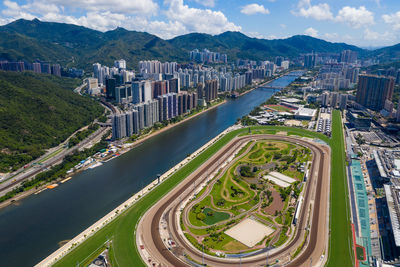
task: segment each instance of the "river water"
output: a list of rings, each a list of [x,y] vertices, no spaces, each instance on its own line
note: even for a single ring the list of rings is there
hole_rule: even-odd
[[[274,89],[258,88],[236,100],[231,100],[220,106],[172,128],[144,142],[137,147],[115,159],[108,162],[97,168],[87,170],[75,176],[71,180],[52,190],[47,190],[37,195],[33,195],[24,199],[16,205],[12,205],[0,210],[0,266],[31,266],[37,263],[54,251],[59,248],[59,242],[71,239],[155,179],[157,174],[162,174],[199,148],[228,127],[235,123],[237,119],[249,113],[252,109],[268,99],[273,94]],[[279,87],[286,86],[294,80],[297,76],[290,75],[279,78],[268,85]]]

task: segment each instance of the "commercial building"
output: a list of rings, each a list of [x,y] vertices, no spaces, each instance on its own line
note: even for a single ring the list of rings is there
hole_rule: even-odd
[[[205,102],[210,102],[216,99],[217,98],[218,86],[218,81],[216,80],[209,80],[205,82],[204,93],[204,99],[207,101]]]
[[[389,213],[391,226],[393,235],[394,237],[395,245],[400,248],[400,206],[399,202],[400,196],[400,192],[399,188],[385,183],[384,187],[386,198],[387,205]]]
[[[106,98],[109,100],[115,100],[116,96],[115,98],[116,79],[114,78],[107,78],[105,82],[106,82]]]
[[[212,52],[207,49],[203,49],[202,51],[197,50],[199,49],[195,49],[190,52],[190,60],[192,60],[198,62],[218,63],[227,63],[228,58],[226,54],[221,54],[217,52]]]
[[[347,63],[356,63],[357,59],[357,52],[350,50],[345,50],[341,52],[340,61],[340,62]]]
[[[94,78],[87,78],[86,83],[88,91],[89,90],[93,89],[98,88],[98,80]]]
[[[314,68],[316,65],[316,56],[313,52],[312,54],[308,54],[304,55],[304,67],[310,69]]]
[[[372,121],[372,119],[370,115],[363,111],[359,110],[349,109],[346,114],[348,122],[349,122],[350,126],[359,129],[370,129]]]
[[[117,87],[115,87],[115,99],[117,103],[128,103],[132,102],[132,88],[131,84],[127,84]]]
[[[152,98],[152,89],[151,82],[149,81],[136,81],[132,83],[132,100],[133,104],[137,104],[143,102],[147,102],[151,100]]]
[[[312,120],[315,116],[317,112],[317,110],[316,109],[312,109],[301,107],[299,109],[295,111],[294,115],[295,119],[306,120]]]
[[[358,88],[357,89],[356,102],[372,110],[379,111],[383,109],[386,101],[387,100],[391,101],[392,99],[394,87],[394,79],[391,77],[387,77],[371,75],[360,75],[359,78]]]
[[[114,66],[117,68],[123,70],[121,69],[126,69],[126,61],[123,59],[118,60],[114,61]]]
[[[157,98],[158,96],[163,95],[168,93],[168,85],[166,81],[156,81],[152,83],[153,91],[152,96],[153,98]]]
[[[124,114],[117,114],[112,117],[112,133],[113,139],[118,139],[123,138],[127,136],[126,125],[126,115]]]
[[[180,93],[180,79],[176,78],[172,78],[167,81],[168,82],[168,86],[169,90],[168,93]]]

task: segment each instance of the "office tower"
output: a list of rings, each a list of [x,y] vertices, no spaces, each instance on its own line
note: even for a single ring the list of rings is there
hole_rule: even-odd
[[[287,60],[285,60],[281,62],[281,67],[286,70],[287,69],[289,68],[289,61]]]
[[[392,113],[394,106],[394,105],[391,101],[387,100],[386,100],[384,104],[384,109],[390,113]]]
[[[92,89],[98,88],[98,83],[97,79],[93,78],[87,78],[86,83],[87,87],[89,90]]]
[[[106,98],[110,100],[115,100],[115,96],[116,80],[115,78],[106,78]]]
[[[340,62],[347,63],[356,63],[357,59],[357,52],[350,50],[345,50],[341,52],[340,61]]]
[[[360,75],[358,85],[356,97],[356,102],[365,107],[377,111],[379,111],[383,109],[386,100],[392,101],[394,85],[394,79],[390,77],[389,78],[381,76],[369,75]]]
[[[152,92],[151,88],[152,86],[150,82],[148,81],[136,81],[132,83],[132,101],[134,104],[138,104],[138,103],[150,101],[152,98]]]
[[[61,77],[61,66],[58,64],[53,64],[51,67],[51,74],[53,74],[53,75]]]
[[[189,53],[190,57],[190,61],[191,60],[198,62],[219,63],[227,63],[228,58],[226,54],[221,54],[217,52],[212,52],[207,49],[203,49],[202,51],[197,50],[199,49],[194,49]]]
[[[126,127],[126,115],[124,114],[117,114],[112,117],[112,135],[114,140],[122,138],[127,136]]]
[[[396,84],[400,84],[400,69],[398,69],[396,73],[396,82],[395,80]]]
[[[36,73],[41,73],[41,64],[39,62],[35,62],[31,65],[33,66],[33,71]]]
[[[181,115],[185,113],[184,110],[184,99],[183,95],[187,93],[186,92],[184,93],[180,93],[177,95],[178,103],[178,115]]]
[[[396,122],[400,122],[400,108],[398,105],[396,115]]]
[[[204,99],[205,97],[206,102],[210,102],[216,99],[217,97],[218,84],[217,80],[209,80],[205,82],[204,95]]]
[[[325,92],[321,95],[321,105],[324,107],[328,107],[329,105],[330,96],[329,93]]]
[[[190,95],[192,95],[192,104],[193,104],[191,109],[193,109],[197,108],[198,104],[198,96],[196,92],[194,92]]]
[[[178,114],[178,109],[177,94],[175,93],[170,93],[166,95],[168,99],[167,106],[168,104],[168,119],[170,119],[176,117]]]
[[[314,68],[316,65],[316,56],[313,52],[312,54],[308,54],[304,55],[304,67],[310,69]]]
[[[176,78],[175,78],[168,80],[168,89],[169,87],[168,94],[169,92],[174,93],[180,93],[180,79]]]
[[[252,84],[253,76],[253,72],[249,70],[249,72],[248,70],[245,74],[245,80],[247,81],[245,81],[247,85],[248,85]]]
[[[330,106],[333,108],[336,108],[338,104],[339,98],[339,93],[335,92],[331,92],[330,96],[331,98],[331,102]]]
[[[51,74],[51,65],[48,63],[44,63],[40,66],[42,67],[41,70],[42,73]]]
[[[145,108],[144,103],[140,103],[135,105],[134,104],[134,109],[136,109],[138,113],[138,126],[140,130],[144,128],[145,128]]]
[[[275,64],[279,67],[281,67],[282,63],[284,60],[284,58],[280,56],[277,56],[275,59]]]
[[[353,68],[352,70],[352,74],[350,80],[353,83],[357,83],[358,81],[358,79],[360,68]]]
[[[165,121],[171,118],[167,115],[169,114],[168,107],[168,101],[169,99],[167,95],[161,95],[163,96],[158,96],[157,101],[158,99],[159,115],[159,120],[160,122]]]
[[[126,132],[128,137],[133,135],[134,133],[134,122],[133,111],[128,111],[124,114],[125,116],[126,128]]]
[[[114,66],[119,69],[122,70],[122,69],[126,69],[126,61],[123,59],[118,60],[114,61]]]
[[[118,87],[115,87],[115,99],[117,103],[127,103],[132,101],[132,90],[130,85],[128,83],[127,85],[123,85]]]
[[[133,130],[135,134],[138,134],[140,132],[139,123],[138,111],[135,109],[132,110],[133,120]]]
[[[197,86],[197,93],[199,98],[202,99],[203,99],[205,95],[204,92],[204,83],[199,83]]]
[[[167,81],[157,81],[152,84],[153,88],[153,95],[152,93],[153,98],[157,98],[158,96],[163,95],[168,93],[167,86]]]
[[[140,103],[134,106],[134,108],[138,111],[139,127],[140,129],[153,126],[154,124],[155,123],[159,121],[159,104],[157,100],[151,100],[149,101],[144,103]]]
[[[341,110],[345,110],[347,108],[347,104],[348,96],[347,94],[341,94],[340,97],[340,102],[339,106]]]
[[[94,78],[97,78],[98,79],[98,83],[101,83],[102,79],[102,68],[101,64],[97,63],[95,63],[94,65],[93,63],[93,68]]]

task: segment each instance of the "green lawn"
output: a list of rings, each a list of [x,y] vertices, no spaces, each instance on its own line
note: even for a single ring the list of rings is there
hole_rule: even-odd
[[[77,247],[62,259],[54,265],[57,266],[76,266],[77,263],[86,264],[85,259],[105,243],[107,239],[113,238],[112,249],[112,260],[116,266],[145,266],[137,250],[135,228],[141,216],[153,205],[175,186],[208,159],[212,155],[230,141],[234,136],[247,133],[248,129],[242,129],[227,134],[217,142],[185,166],[127,210],[111,223],[104,227],[93,236]],[[344,169],[344,154],[343,140],[341,136],[340,125],[340,113],[336,110],[333,114],[333,138],[331,143],[328,137],[322,134],[301,129],[279,126],[257,126],[250,128],[258,133],[273,133],[276,131],[285,131],[290,135],[297,135],[314,138],[318,138],[332,145],[332,160],[333,164],[332,168],[331,207],[331,233],[330,254],[328,266],[351,266],[353,257],[351,248],[350,233],[349,216],[347,212],[348,206],[346,181]]]
[[[359,261],[364,261],[365,255],[364,256],[364,251],[362,247],[357,246],[356,248],[357,258]]]
[[[341,118],[341,114],[339,111],[335,110],[332,115],[332,139],[330,140],[331,152],[332,156],[331,173],[330,215],[330,226],[331,230],[330,235],[330,240],[327,266],[352,266],[354,261],[353,259],[349,207],[349,198],[345,168],[346,164],[345,159],[345,151]]]

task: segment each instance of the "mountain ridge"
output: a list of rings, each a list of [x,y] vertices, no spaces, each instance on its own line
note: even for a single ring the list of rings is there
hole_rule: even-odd
[[[62,62],[64,66],[71,66],[89,69],[93,63],[97,62],[108,65],[112,64],[114,60],[122,58],[126,59],[129,67],[136,67],[139,60],[154,59],[169,61],[188,62],[188,52],[195,48],[201,49],[206,48],[212,51],[227,53],[229,60],[239,59],[264,60],[272,59],[276,56],[283,56],[289,58],[293,58],[305,53],[320,52],[337,53],[346,49],[357,51],[361,57],[370,56],[386,60],[397,59],[400,55],[400,44],[370,51],[353,45],[331,42],[305,35],[297,35],[287,38],[270,40],[250,37],[240,32],[229,31],[215,35],[203,33],[189,33],[166,40],[146,32],[132,31],[119,27],[113,30],[102,32],[84,27],[66,23],[44,22],[37,19],[31,20],[20,19],[0,27],[0,38],[6,36],[7,41],[0,40],[0,59],[19,60],[31,60],[35,58],[55,62]],[[45,48],[49,55],[45,55],[41,48]],[[15,42],[20,45],[14,46],[9,43]],[[27,51],[33,55],[28,55]]]

